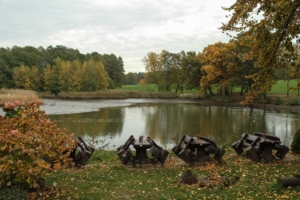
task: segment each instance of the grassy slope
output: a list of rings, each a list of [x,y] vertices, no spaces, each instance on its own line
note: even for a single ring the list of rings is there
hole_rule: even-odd
[[[284,199],[282,198],[297,199],[300,195],[300,187],[288,188],[283,188],[277,184],[277,178],[284,176],[290,176],[299,173],[300,166],[300,162],[299,158],[291,154],[287,155],[285,159],[291,159],[292,162],[275,161],[269,164],[253,162],[244,156],[238,156],[229,148],[223,158],[225,162],[218,164],[213,161],[197,166],[178,165],[174,164],[177,159],[173,154],[173,159],[167,161],[164,166],[145,166],[133,168],[132,166],[123,166],[117,156],[116,152],[104,152],[96,151],[85,168],[81,169],[71,169],[66,172],[57,172],[48,177],[46,181],[49,184],[56,182],[58,187],[67,191],[65,198],[69,196],[73,199],[178,199],[278,199]],[[188,169],[198,175],[206,175],[214,177],[223,176],[239,177],[236,183],[230,186],[208,187],[202,188],[197,185],[184,185],[179,182],[181,174]]]

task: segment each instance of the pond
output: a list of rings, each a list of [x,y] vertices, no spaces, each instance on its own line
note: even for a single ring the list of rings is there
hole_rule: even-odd
[[[203,106],[193,101],[171,100],[139,99],[113,100],[75,101],[55,100],[51,100],[45,99],[41,109],[45,110],[48,114],[51,120],[57,120],[58,126],[62,128],[66,128],[67,133],[73,133],[77,136],[83,136],[90,143],[98,148],[103,147],[107,149],[115,149],[126,141],[131,134],[137,139],[140,135],[148,136],[165,148],[170,149],[176,144],[170,139],[174,136],[180,137],[185,134],[191,136],[195,136],[200,133],[203,136],[212,138],[218,145],[225,145],[229,146],[235,141],[240,139],[242,133],[261,132],[274,135],[279,137],[284,145],[290,146],[295,132],[300,126],[300,114],[295,112],[276,111],[260,109],[233,107],[211,106]]]

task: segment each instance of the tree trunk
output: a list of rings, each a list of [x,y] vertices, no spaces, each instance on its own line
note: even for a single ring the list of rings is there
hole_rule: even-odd
[[[240,96],[244,95],[243,94],[244,89],[244,85],[241,86]]]
[[[213,92],[212,92],[210,87],[208,87],[209,92],[211,96],[214,96]]]
[[[289,97],[289,77],[287,80],[287,97]]]

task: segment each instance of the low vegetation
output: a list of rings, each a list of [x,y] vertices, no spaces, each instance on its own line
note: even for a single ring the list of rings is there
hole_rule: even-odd
[[[39,99],[39,97],[35,91],[26,90],[16,89],[0,89],[0,105],[4,105],[5,102],[13,102],[17,101],[24,102],[37,102]]]
[[[93,155],[86,167],[78,169],[72,168],[55,173],[50,174],[46,179],[48,186],[57,183],[57,198],[74,199],[266,199],[296,199],[300,194],[300,187],[284,188],[277,184],[277,179],[284,176],[293,176],[299,172],[300,162],[299,156],[289,153],[284,160],[277,160],[271,163],[258,163],[252,161],[244,155],[239,157],[230,149],[226,149],[227,151],[223,158],[224,163],[209,162],[196,166],[188,166],[171,153],[171,156],[163,166],[159,165],[137,166],[123,166],[119,160],[115,151],[96,151]],[[208,177],[212,182],[204,187],[200,182],[201,177]],[[186,181],[187,174],[193,179],[190,183]],[[217,183],[223,176],[223,183]]]
[[[45,186],[44,178],[47,172],[60,169],[65,166],[72,166],[72,161],[69,157],[70,152],[74,149],[75,143],[71,136],[67,135],[63,129],[58,128],[55,121],[51,122],[45,112],[38,109],[42,102],[21,103],[17,101],[13,103],[9,102],[4,105],[3,109],[6,113],[5,116],[0,116],[0,188],[4,188],[16,187],[19,189],[30,190],[40,188]]]

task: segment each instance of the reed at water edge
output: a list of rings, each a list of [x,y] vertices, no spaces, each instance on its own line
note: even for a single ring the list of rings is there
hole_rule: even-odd
[[[18,89],[0,89],[0,105],[4,105],[4,103],[9,102],[13,102],[17,101],[24,102],[35,102],[39,100],[39,97],[35,91]]]

